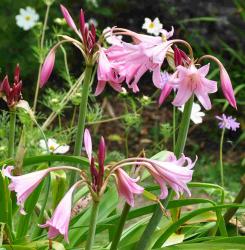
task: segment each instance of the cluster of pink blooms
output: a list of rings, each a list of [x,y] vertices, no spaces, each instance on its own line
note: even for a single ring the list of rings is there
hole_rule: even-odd
[[[107,83],[117,91],[122,91],[122,85],[125,81],[127,86],[135,92],[139,91],[138,83],[141,77],[148,71],[152,72],[152,80],[154,85],[161,90],[160,103],[164,101],[174,88],[177,92],[176,96],[172,103],[176,106],[180,106],[186,103],[191,96],[195,95],[206,110],[212,108],[209,94],[217,92],[217,82],[208,79],[209,64],[201,65],[202,60],[211,59],[219,65],[221,86],[225,97],[232,106],[236,109],[236,102],[230,79],[224,67],[218,59],[209,55],[204,56],[197,61],[193,58],[191,49],[187,42],[177,39],[170,39],[174,32],[173,28],[169,32],[164,29],[160,30],[161,36],[152,36],[139,34],[129,30],[115,27],[104,33],[102,37],[110,36],[112,44],[109,48],[102,47],[102,39],[96,40],[96,31],[93,24],[89,25],[85,23],[84,14],[82,9],[80,15],[80,27],[78,28],[66,8],[61,5],[61,10],[67,23],[79,37],[79,41],[67,36],[63,36],[63,40],[51,49],[44,62],[41,73],[40,86],[43,87],[48,80],[54,67],[56,48],[64,42],[70,42],[80,49],[85,59],[87,65],[98,64],[97,74],[98,82],[94,95],[99,95],[104,89]],[[184,193],[190,194],[187,184],[192,180],[193,168],[196,162],[183,155],[178,159],[172,152],[168,152],[166,159],[156,160],[138,157],[126,159],[114,165],[105,166],[106,148],[104,140],[101,136],[96,164],[93,154],[91,137],[89,132],[86,128],[84,135],[84,144],[90,167],[90,174],[73,167],[66,166],[54,167],[19,176],[10,175],[14,167],[10,166],[3,169],[2,173],[12,180],[8,188],[17,193],[17,203],[20,207],[20,213],[25,214],[24,205],[25,201],[47,175],[52,171],[61,170],[74,170],[79,172],[81,179],[74,184],[59,203],[52,216],[40,227],[49,227],[48,236],[51,240],[61,233],[68,242],[68,231],[72,208],[72,195],[76,188],[83,184],[87,185],[94,200],[99,199],[103,194],[111,176],[115,176],[119,196],[123,197],[130,206],[134,206],[134,194],[143,194],[144,188],[137,183],[141,178],[131,178],[123,167],[136,165],[145,168],[159,185],[161,190],[159,198],[164,200],[168,195],[168,187],[173,188],[177,198]],[[10,106],[20,98],[21,82],[19,78],[19,68],[16,69],[14,86],[10,88],[6,77],[1,86],[0,93],[4,92]],[[175,72],[171,74],[161,71],[166,60]],[[189,48],[189,56],[174,44],[181,43]],[[128,36],[132,38],[132,43],[126,42],[118,38],[118,35]],[[222,126],[228,127],[222,117]],[[234,122],[228,126],[234,129]]]
[[[98,63],[97,76],[98,82],[95,95],[99,95],[104,89],[107,83],[117,91],[122,91],[122,85],[125,81],[127,86],[135,92],[139,91],[138,83],[141,77],[148,71],[152,72],[152,80],[154,85],[162,90],[159,101],[160,105],[170,93],[173,88],[178,92],[172,103],[176,106],[182,106],[194,94],[206,110],[212,109],[209,94],[217,92],[217,82],[207,78],[209,71],[209,64],[201,66],[200,62],[207,58],[218,64],[220,71],[220,76],[221,86],[225,97],[232,106],[236,109],[236,102],[230,78],[222,63],[215,57],[208,55],[203,56],[196,62],[192,55],[187,56],[185,52],[179,49],[174,44],[181,43],[188,46],[191,55],[192,49],[188,43],[179,39],[169,39],[173,36],[174,30],[169,31],[162,29],[160,32],[161,36],[153,36],[141,34],[125,29],[114,27],[101,35],[105,37],[110,36],[111,46],[107,48],[102,47],[101,40],[96,41],[96,32],[93,24],[89,25],[85,23],[83,11],[81,9],[80,18],[80,32],[77,28],[67,9],[63,6],[61,6],[62,13],[67,23],[76,33],[83,43],[81,43],[74,39],[66,36],[64,42],[71,42],[80,48],[87,64]],[[47,81],[53,69],[55,57],[55,53],[56,45],[49,53],[43,65],[40,85],[43,86]],[[161,72],[162,66],[166,60],[174,70],[173,74],[165,74]],[[132,43],[126,42],[118,38],[119,35],[128,36],[132,38]]]
[[[192,162],[191,159],[182,155],[180,159],[176,159],[175,155],[169,151],[164,160],[155,160],[144,158],[132,158],[126,159],[118,163],[113,166],[109,165],[105,168],[104,164],[106,153],[106,147],[103,137],[101,138],[98,153],[98,164],[95,164],[95,160],[92,151],[92,140],[89,132],[86,128],[84,136],[84,143],[90,166],[90,177],[83,171],[73,167],[65,166],[53,167],[19,176],[13,176],[11,173],[14,167],[10,166],[3,168],[2,173],[11,180],[9,187],[10,190],[16,192],[17,198],[17,203],[20,207],[20,212],[24,215],[26,214],[24,207],[25,202],[30,195],[47,175],[52,171],[63,170],[75,170],[80,173],[81,179],[74,184],[65,195],[56,208],[51,218],[47,220],[45,224],[39,226],[43,228],[49,227],[48,238],[52,239],[61,234],[68,243],[68,233],[71,216],[72,206],[72,195],[75,189],[81,185],[87,183],[92,196],[96,200],[101,197],[108,183],[110,176],[115,176],[119,196],[123,197],[130,206],[134,206],[134,194],[143,194],[144,188],[137,184],[140,178],[132,179],[124,169],[122,168],[126,166],[138,165],[146,168],[156,182],[160,185],[161,191],[159,198],[164,200],[168,195],[168,187],[171,187],[175,192],[177,197],[185,192],[190,196],[191,195],[187,185],[191,181],[193,172],[192,168],[194,167],[196,161]]]

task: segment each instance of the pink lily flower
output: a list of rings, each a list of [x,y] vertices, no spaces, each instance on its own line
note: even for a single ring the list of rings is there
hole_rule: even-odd
[[[140,194],[144,192],[144,188],[140,186],[137,184],[136,183],[139,179],[140,178],[135,179],[131,178],[125,171],[120,168],[118,168],[115,172],[116,175],[117,187],[119,195],[125,198],[127,203],[132,207],[134,207],[134,194]]]
[[[177,95],[172,103],[176,106],[180,106],[186,103],[193,93],[195,94],[200,102],[206,110],[211,109],[211,102],[208,95],[210,93],[215,93],[217,90],[217,82],[207,79],[206,76],[209,71],[209,64],[205,65],[198,69],[197,69],[193,63],[187,68],[180,65],[177,67],[177,71],[175,73],[176,78],[171,82],[173,86],[177,87]]]
[[[236,109],[237,109],[237,106],[235,97],[230,78],[226,70],[221,63],[220,68],[220,77],[222,90],[225,97],[231,105],[233,107]]]
[[[51,168],[47,169],[30,173],[24,175],[18,176],[12,176],[11,173],[14,168],[13,166],[8,166],[2,170],[3,174],[9,178],[11,179],[11,183],[9,184],[9,188],[11,191],[15,191],[17,196],[17,203],[20,207],[20,213],[24,215],[26,214],[25,210],[24,209],[24,204],[26,200],[41,182],[46,175],[51,171],[54,170]]]
[[[151,164],[145,166],[156,181],[161,187],[161,193],[159,197],[161,199],[165,199],[168,195],[168,190],[167,185],[171,187],[176,193],[176,198],[180,198],[178,197],[185,192],[190,196],[191,196],[190,190],[188,189],[187,184],[192,180],[193,168],[195,164],[197,159],[192,163],[191,159],[182,155],[180,159],[177,160],[173,153],[170,153],[168,157],[164,161],[148,159],[146,162]]]
[[[123,82],[124,78],[123,76],[119,76],[119,74],[117,71],[117,65],[108,59],[104,48],[100,48],[99,58],[98,63],[98,67],[97,74],[98,82],[97,87],[95,93],[96,96],[100,94],[104,89],[107,81],[113,89],[121,93],[122,89],[120,84]]]
[[[134,42],[134,44],[127,43],[122,41],[121,44],[114,45],[107,49],[106,52],[108,60],[117,68],[117,72],[120,76],[124,76],[129,88],[133,88],[133,92],[138,92],[139,90],[137,84],[140,79],[148,70],[154,72],[152,77],[154,85],[159,88],[161,84],[161,72],[160,70],[166,56],[167,51],[168,51],[172,44],[172,42],[166,40],[173,35],[173,30],[170,32],[165,31],[164,35],[163,33],[164,38],[159,36],[157,37],[146,35],[141,35],[126,29],[114,28],[112,31],[113,33],[115,29],[115,34],[131,36]]]
[[[72,195],[75,189],[80,183],[80,181],[79,181],[72,186],[62,199],[56,208],[51,218],[47,220],[45,224],[41,225],[38,225],[42,228],[44,228],[49,227],[48,236],[49,239],[52,239],[56,237],[60,234],[63,235],[65,240],[69,243],[68,234],[70,220],[71,216],[72,202]]]
[[[55,49],[51,49],[46,58],[44,62],[41,70],[40,79],[40,86],[41,88],[45,85],[49,78],[53,70],[55,61]]]

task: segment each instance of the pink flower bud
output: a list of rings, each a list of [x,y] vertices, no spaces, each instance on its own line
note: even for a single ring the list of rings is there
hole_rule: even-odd
[[[45,85],[49,78],[53,70],[54,65],[55,61],[55,50],[53,49],[51,49],[44,62],[42,66],[40,78],[40,86],[41,88]]]
[[[167,83],[166,83],[163,88],[161,92],[161,94],[159,98],[159,105],[163,105],[162,104],[169,95],[171,92],[173,87]]]
[[[77,32],[77,28],[68,10],[62,5],[60,5],[61,10],[64,17],[68,25],[76,32]]]
[[[230,105],[236,109],[237,109],[236,101],[235,99],[234,92],[233,90],[231,81],[229,76],[226,70],[223,66],[224,65],[220,65],[220,77],[222,90],[225,97],[230,104]]]
[[[88,129],[86,127],[84,134],[84,144],[87,155],[90,163],[91,163],[92,157],[92,142],[90,133]]]

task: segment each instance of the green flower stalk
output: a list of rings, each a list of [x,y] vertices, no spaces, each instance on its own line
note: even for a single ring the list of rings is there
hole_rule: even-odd
[[[223,116],[216,116],[216,120],[217,118],[219,121],[219,128],[223,130],[222,131],[220,141],[219,159],[220,163],[220,169],[221,185],[224,189],[224,177],[223,160],[223,151],[224,137],[225,131],[226,129],[230,130],[235,131],[239,128],[240,125],[237,121],[236,123],[236,118],[234,118],[231,116],[227,116],[224,114],[221,115]]]
[[[179,130],[177,141],[175,148],[175,152],[174,152],[177,158],[180,157],[183,152],[185,145],[189,127],[190,122],[190,118],[192,107],[192,106],[194,99],[194,95],[192,95],[192,96],[189,100],[185,105],[185,106]],[[147,243],[148,245],[149,240],[157,227],[162,217],[162,211],[160,206],[157,206],[157,207],[152,216],[143,233],[136,247],[136,250],[143,250],[147,248]],[[172,192],[171,192],[168,197],[163,203],[164,207],[167,207],[169,199],[172,195],[171,196]]]

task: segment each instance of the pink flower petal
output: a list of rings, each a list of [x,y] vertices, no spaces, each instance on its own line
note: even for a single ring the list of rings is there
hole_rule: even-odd
[[[128,204],[133,207],[134,205],[134,194],[139,194],[143,193],[144,190],[145,189],[137,184],[136,185],[137,179],[130,178],[129,176],[125,171],[120,168],[116,170],[117,182],[117,186],[119,195],[125,198]]]
[[[237,106],[235,97],[231,81],[229,76],[225,68],[221,65],[220,66],[220,73],[221,85],[223,93],[226,99],[227,99],[231,106],[237,109]]]
[[[51,49],[44,62],[42,66],[40,78],[40,86],[41,88],[45,85],[49,78],[53,70],[54,65],[55,61],[55,50],[53,49]]]
[[[63,15],[68,25],[77,33],[77,28],[68,10],[61,4],[60,7]]]
[[[92,155],[92,142],[90,133],[88,129],[86,127],[84,134],[84,144],[87,155],[89,159],[90,164],[91,163]]]

